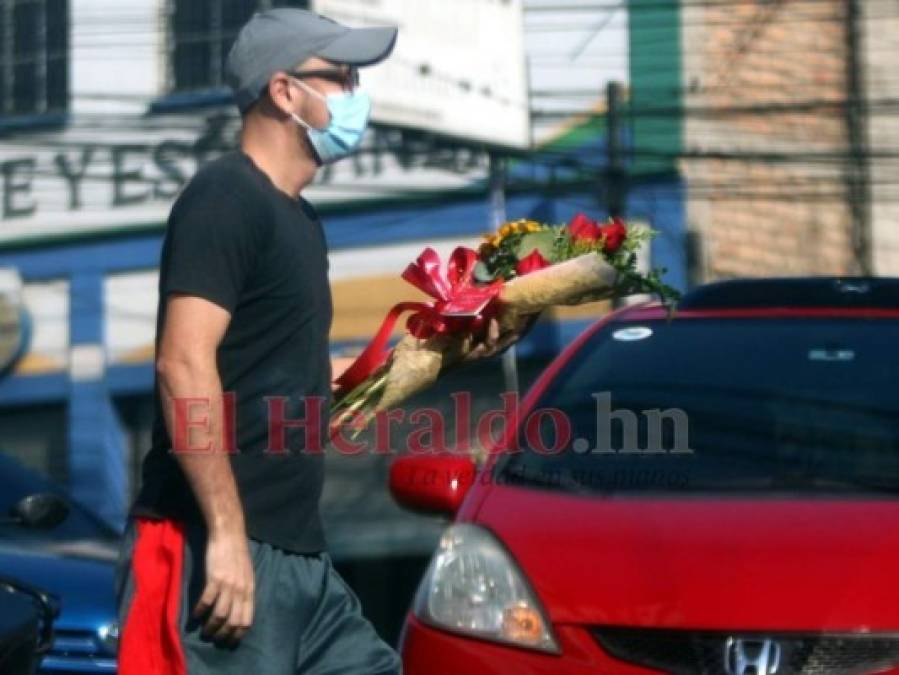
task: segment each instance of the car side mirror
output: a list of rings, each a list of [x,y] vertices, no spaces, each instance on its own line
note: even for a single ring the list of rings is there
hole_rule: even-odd
[[[34,529],[51,529],[63,522],[67,518],[70,509],[67,503],[59,496],[51,493],[39,493],[25,497],[12,507],[10,514],[14,521],[26,527]]]
[[[412,455],[401,457],[395,460],[390,467],[389,484],[390,491],[395,500],[404,508],[423,513],[453,516],[461,505],[464,498],[475,479],[477,468],[474,461],[469,457],[456,454]]]

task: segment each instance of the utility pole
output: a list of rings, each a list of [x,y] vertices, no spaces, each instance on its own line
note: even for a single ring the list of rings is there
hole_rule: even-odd
[[[604,174],[605,190],[605,199],[609,215],[613,217],[623,217],[626,208],[627,192],[627,178],[623,160],[621,137],[622,117],[622,85],[617,82],[608,82],[606,91],[607,105],[607,131],[606,148],[607,160]]]
[[[603,176],[607,209],[610,217],[624,217],[627,197],[627,178],[622,156],[621,137],[621,126],[622,88],[619,82],[608,82],[606,90],[607,107],[606,116],[606,168]],[[622,298],[613,298],[611,308],[616,309],[622,306],[624,302]]]
[[[852,240],[857,272],[863,275],[873,275],[873,261],[871,237],[871,191],[867,136],[868,113],[865,86],[862,32],[862,0],[846,0],[846,11],[845,28],[847,57],[846,62],[847,73],[846,122],[849,147],[846,175],[847,198],[852,221]]]
[[[491,152],[489,158],[490,201],[491,229],[495,231],[506,221],[506,204],[505,195],[506,169],[504,159]],[[505,391],[518,393],[519,388],[516,349],[514,344],[501,354]]]

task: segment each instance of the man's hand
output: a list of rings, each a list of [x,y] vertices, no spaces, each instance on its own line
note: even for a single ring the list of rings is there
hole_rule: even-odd
[[[336,383],[335,380],[340,377],[355,360],[353,357],[335,357],[331,359],[332,375],[332,380],[331,384],[332,392],[336,392],[339,387]]]
[[[255,579],[246,536],[241,528],[229,527],[220,532],[210,532],[207,543],[205,562],[206,584],[201,597],[194,610],[194,617],[199,618],[207,616],[203,628],[203,636],[219,642],[234,643],[243,638],[252,623],[254,611]]]
[[[521,317],[518,323],[513,329],[501,334],[499,324],[496,318],[491,318],[488,323],[484,337],[475,343],[473,348],[462,358],[462,363],[469,363],[501,353],[528,333],[537,321],[539,314],[532,314]]]

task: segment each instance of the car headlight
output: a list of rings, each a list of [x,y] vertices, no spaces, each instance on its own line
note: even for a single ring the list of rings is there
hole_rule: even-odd
[[[117,622],[113,622],[102,626],[98,629],[97,634],[100,643],[108,653],[113,654],[117,653],[119,638],[119,626]]]
[[[417,593],[413,608],[415,615],[425,623],[475,637],[556,653],[560,651],[545,614],[524,576],[502,544],[486,529],[472,524],[455,524],[446,530]]]

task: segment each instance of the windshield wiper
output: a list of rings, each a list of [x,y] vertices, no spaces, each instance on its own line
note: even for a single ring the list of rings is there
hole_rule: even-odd
[[[569,470],[559,470],[550,472],[535,470],[530,470],[525,466],[512,465],[505,468],[499,476],[503,484],[512,485],[525,485],[555,488],[567,492],[578,494],[590,494],[600,491],[593,487],[589,486],[575,479]]]
[[[887,494],[899,494],[899,484],[887,484],[861,479],[825,477],[804,475],[786,476],[785,479],[776,480],[774,487],[792,489],[808,487],[819,488],[830,488],[849,489],[859,492],[863,492]]]

